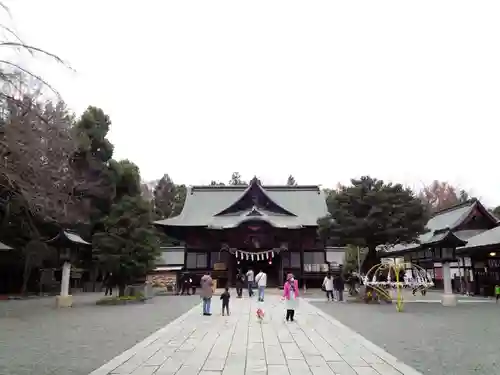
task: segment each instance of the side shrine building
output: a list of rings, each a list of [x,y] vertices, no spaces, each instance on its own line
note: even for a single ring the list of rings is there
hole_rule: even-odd
[[[209,270],[220,286],[233,285],[238,268],[244,273],[251,268],[256,273],[262,270],[268,274],[268,286],[282,286],[287,273],[292,272],[302,285],[318,287],[332,264],[341,264],[343,257],[343,249],[327,248],[317,239],[317,220],[328,213],[324,195],[319,186],[262,186],[257,178],[253,178],[247,186],[194,186],[189,188],[183,210],[180,215],[155,222],[156,225],[162,227],[167,235],[186,245],[180,247],[164,248],[163,258],[166,264],[176,265],[197,278]]]
[[[420,236],[417,243],[404,245],[397,245],[385,251],[381,257],[383,261],[397,262],[402,260],[416,264],[427,270],[428,274],[432,277],[437,287],[446,289],[445,282],[448,273],[451,278],[451,284],[454,292],[470,293],[480,295],[493,295],[495,285],[500,284],[500,221],[484,207],[478,199],[472,199],[463,203],[436,213],[431,217],[426,226],[428,231]],[[443,262],[443,254],[446,249],[451,249],[454,254],[447,260],[451,262]],[[448,263],[449,271],[445,270],[446,263]]]

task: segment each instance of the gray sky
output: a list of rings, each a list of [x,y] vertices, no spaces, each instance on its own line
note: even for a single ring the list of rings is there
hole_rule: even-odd
[[[417,187],[438,178],[462,186],[491,205],[500,204],[500,175],[496,167],[500,93],[500,1],[288,1],[215,1],[7,0],[14,17],[14,25],[27,42],[60,55],[76,69],[74,74],[43,58],[30,65],[59,89],[70,106],[80,113],[88,104],[102,107],[111,117],[113,124],[111,139],[116,147],[115,158],[127,158],[138,164],[145,180],[154,179],[168,172],[176,182],[190,184],[208,183],[213,179],[227,181],[233,171],[239,171],[246,180],[257,174],[265,183],[284,183],[291,172],[299,183],[332,186],[364,174]]]

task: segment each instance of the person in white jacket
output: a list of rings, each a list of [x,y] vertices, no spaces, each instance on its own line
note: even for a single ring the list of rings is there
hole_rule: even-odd
[[[260,271],[257,275],[256,274],[255,281],[257,283],[258,289],[258,300],[261,302],[265,301],[264,300],[264,292],[267,285],[267,274],[261,270]]]
[[[329,302],[330,300],[332,301],[334,300],[333,291],[334,287],[333,280],[334,280],[331,274],[332,273],[328,273],[326,277],[324,278],[322,286],[326,293],[327,299]]]

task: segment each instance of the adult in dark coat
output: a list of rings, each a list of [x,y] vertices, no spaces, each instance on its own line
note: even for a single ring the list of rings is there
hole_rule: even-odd
[[[112,296],[112,291],[115,284],[113,275],[110,271],[105,277],[103,281],[103,283],[105,286],[105,296],[109,295]]]
[[[343,290],[344,292],[345,283],[343,278],[341,275],[337,275],[334,280],[334,289],[335,289],[338,300],[339,301],[343,301]]]
[[[181,279],[181,295],[188,294],[186,295],[190,295],[191,281],[191,277],[188,273],[184,273]]]
[[[243,288],[245,284],[245,277],[241,271],[242,270],[238,270],[238,272],[236,276],[236,284],[237,298],[242,298],[242,294]]]

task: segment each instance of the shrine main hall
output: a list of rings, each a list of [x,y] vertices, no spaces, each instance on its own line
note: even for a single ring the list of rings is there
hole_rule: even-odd
[[[221,286],[233,286],[238,269],[244,272],[251,268],[256,272],[262,270],[268,274],[268,286],[282,286],[287,273],[293,273],[302,285],[318,287],[331,266],[334,270],[343,262],[344,248],[327,248],[317,236],[317,220],[328,214],[325,197],[319,186],[263,186],[257,178],[253,178],[248,185],[208,186],[191,186],[188,190],[184,206],[180,215],[155,222],[170,237],[178,241],[181,246],[163,248],[163,261],[164,269],[184,271],[198,277],[209,271]]]

